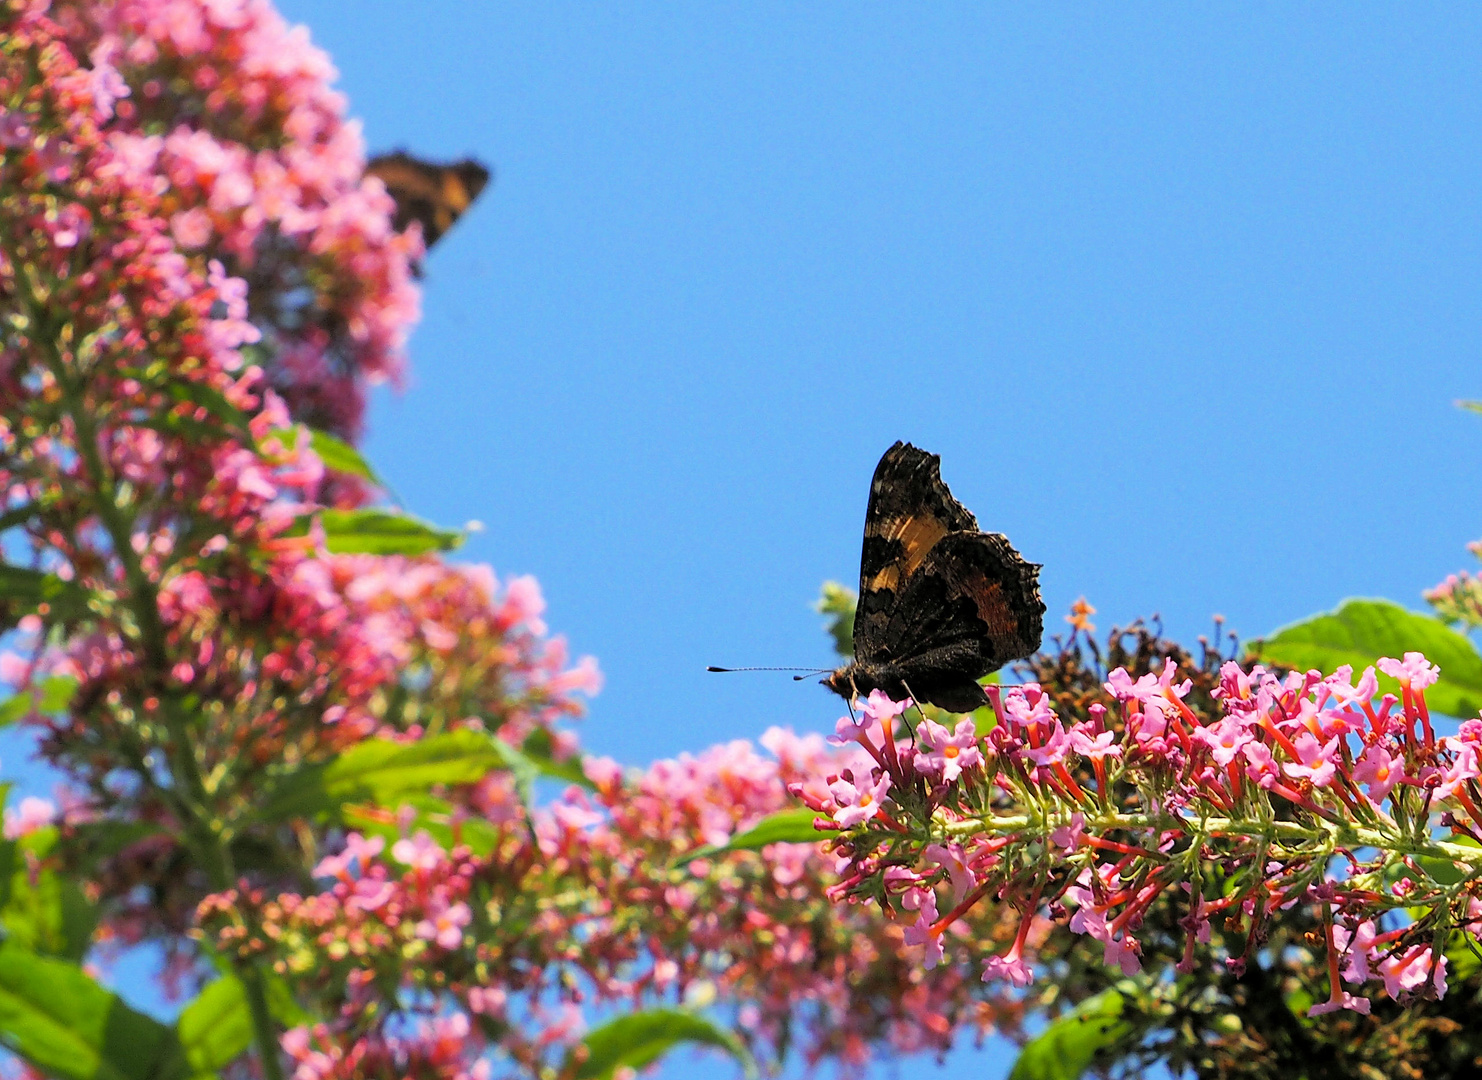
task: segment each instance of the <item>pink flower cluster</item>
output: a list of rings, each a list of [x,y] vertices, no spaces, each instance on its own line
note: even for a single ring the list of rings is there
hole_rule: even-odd
[[[347,1051],[332,1036],[326,1024],[291,1029],[282,1037],[282,1048],[295,1065],[293,1080],[358,1080],[363,1077],[397,1076],[422,1080],[489,1080],[493,1069],[487,1060],[468,1062],[468,1054],[475,1044],[467,1014],[456,1013],[445,1016],[432,1016],[419,1019],[410,1035],[400,1036],[377,1033],[356,1041]]]
[[[585,760],[591,788],[575,786],[535,813],[508,799],[492,833],[472,831],[473,817],[452,820],[453,849],[444,849],[408,815],[392,816],[383,835],[352,834],[313,871],[329,885],[317,895],[271,894],[247,886],[205,899],[198,920],[222,950],[262,958],[301,989],[327,995],[335,1019],[289,1033],[286,1045],[306,1078],[346,1077],[387,1042],[385,987],[396,984],[414,1013],[468,1030],[464,1057],[404,1075],[439,1077],[475,1070],[486,1045],[481,1032],[499,1030],[497,1053],[526,1072],[559,1065],[584,1033],[584,1006],[731,1003],[743,1036],[759,1056],[777,1059],[790,1044],[814,1063],[833,1057],[853,1071],[868,1062],[881,1042],[900,1052],[947,1049],[962,1025],[989,1028],[1006,1017],[967,966],[944,966],[924,976],[901,955],[911,932],[874,909],[836,909],[824,895],[834,864],[811,843],[780,843],[689,859],[698,848],[723,844],[787,803],[786,787],[842,760],[817,736],[801,737],[773,728],[762,737],[775,760],[738,741],[629,774],[605,758]],[[416,1041],[401,1040],[396,1053],[411,1054]],[[454,802],[483,794],[449,792]]]
[[[301,419],[348,436],[358,432],[363,408],[361,381],[399,377],[405,338],[419,311],[410,265],[422,253],[419,236],[390,233],[391,201],[378,181],[362,181],[364,152],[358,125],[344,120],[345,98],[329,87],[336,74],[326,55],[311,44],[304,28],[290,28],[267,0],[120,0],[116,3],[66,2],[32,6],[21,18],[89,61],[79,76],[117,168],[159,197],[152,213],[182,258],[200,265],[217,258],[247,286],[242,298],[263,337],[257,349],[275,388]],[[53,178],[81,185],[80,160],[65,174],[65,158],[53,168]],[[84,228],[88,214],[80,204],[73,220],[63,213],[62,229]],[[27,125],[20,110],[9,112],[11,128]]]
[[[1472,573],[1463,571],[1449,576],[1433,588],[1425,592],[1424,596],[1442,620],[1449,623],[1460,623],[1467,631],[1482,626],[1482,580]],[[1474,556],[1482,557],[1482,540],[1467,545]]]
[[[295,1080],[347,1079],[396,1070],[395,1074],[437,1080],[482,1080],[490,1075],[488,1063],[476,1060],[485,1045],[482,1029],[472,1024],[469,1016],[502,1017],[503,991],[469,983],[482,969],[466,947],[473,914],[469,902],[478,877],[489,870],[463,846],[447,852],[421,830],[390,845],[391,862],[384,861],[385,840],[350,832],[340,853],[322,859],[312,872],[333,882],[328,891],[306,898],[288,892],[268,899],[260,891],[230,892],[206,899],[198,913],[204,926],[219,925],[218,944],[225,949],[270,949],[276,970],[297,985],[334,981],[341,1002],[338,1021],[299,1026],[283,1034],[282,1046],[296,1064]],[[413,1010],[410,1034],[389,1034],[384,1025],[383,980],[396,979],[409,964],[421,970],[407,979],[413,989],[451,991],[463,998],[467,1011]],[[250,940],[237,917],[251,909],[263,939]]]
[[[837,863],[799,842],[693,858],[786,806],[786,785],[837,773],[864,828],[904,789],[863,782],[880,760],[862,743],[836,755],[816,740],[769,732],[770,761],[740,742],[628,776],[612,762],[588,761],[585,785],[534,811],[508,768],[404,808],[355,806],[356,817],[261,819],[261,805],[286,779],[317,769],[371,737],[411,743],[447,729],[480,730],[569,766],[576,740],[558,727],[601,682],[595,666],[547,635],[537,584],[423,556],[329,554],[324,510],[362,507],[372,493],[361,480],[326,469],[301,422],[352,438],[360,427],[365,382],[395,375],[417,298],[407,270],[420,242],[389,232],[385,192],[361,179],[360,138],[331,89],[328,62],[260,0],[59,0],[9,4],[0,59],[0,402],[0,511],[10,560],[23,550],[55,598],[30,606],[0,676],[23,693],[75,679],[71,702],[34,717],[47,757],[70,777],[53,872],[85,876],[101,920],[98,942],[162,941],[171,978],[188,988],[217,972],[201,961],[194,935],[209,934],[242,976],[273,967],[315,1014],[281,1041],[300,1076],[482,1076],[473,1057],[488,1040],[526,1072],[562,1059],[583,1033],[583,1004],[702,1003],[723,994],[757,1050],[860,1066],[877,1047],[944,1050],[963,1025],[984,1029],[1006,1017],[968,969],[945,965],[926,978],[898,952],[909,931],[887,907],[836,914],[823,890]],[[945,791],[983,768],[973,729],[925,728],[912,775]],[[18,806],[6,830],[20,837],[50,816],[40,803]],[[268,1068],[277,1033],[257,1029],[258,1067]],[[302,896],[311,868],[325,888]]]
[[[1190,688],[1173,663],[1138,679],[1114,669],[1104,685],[1119,711],[1092,704],[1088,719],[1066,726],[1038,685],[988,688],[996,722],[980,740],[969,718],[953,731],[925,717],[910,731],[904,708],[877,695],[861,706],[862,723],[841,719],[838,732],[865,747],[874,766],[825,776],[827,794],[797,783],[794,791],[841,831],[835,847],[845,868],[833,895],[851,901],[876,900],[914,919],[907,940],[924,948],[927,968],[943,959],[942,935],[987,895],[1020,911],[1020,928],[1008,950],[985,961],[982,978],[1025,986],[1034,976],[1029,934],[1043,910],[1101,943],[1107,964],[1133,974],[1143,963],[1136,931],[1153,902],[1170,891],[1188,896],[1187,945],[1178,967],[1189,972],[1216,916],[1246,928],[1246,952],[1223,961],[1240,971],[1276,913],[1295,904],[1313,905],[1327,929],[1332,995],[1313,1015],[1343,1007],[1367,1013],[1370,1002],[1342,989],[1380,977],[1390,997],[1445,993],[1447,935],[1476,932],[1482,919],[1481,718],[1464,722],[1456,735],[1437,736],[1424,696],[1440,672],[1418,652],[1381,660],[1376,669],[1397,681],[1400,694],[1382,693],[1375,668],[1286,675],[1227,662],[1220,673],[1218,716],[1200,716],[1184,702]]]

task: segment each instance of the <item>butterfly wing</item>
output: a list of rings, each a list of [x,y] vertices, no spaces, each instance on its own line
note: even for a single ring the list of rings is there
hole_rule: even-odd
[[[858,602],[854,634],[855,656],[861,660],[882,661],[901,657],[890,629],[906,584],[919,569],[937,543],[953,532],[977,532],[975,516],[954,498],[940,478],[940,457],[899,441],[882,456],[873,477],[865,521]]]
[[[970,711],[986,702],[977,680],[1007,663],[1031,655],[1040,645],[1045,607],[1038,590],[1038,565],[1026,562],[1003,535],[963,532],[950,534],[935,545],[918,571],[905,582],[897,607],[885,629],[883,647],[893,656],[902,681],[919,697],[954,712]]]
[[[903,667],[922,667],[935,652],[970,641],[981,669],[965,672],[975,679],[1012,661],[1032,654],[1040,645],[1045,607],[1038,588],[1038,565],[1026,562],[1003,535],[976,532],[950,534],[934,547],[920,570],[907,581],[897,613],[888,625],[885,639]]]
[[[380,179],[396,204],[394,226],[399,232],[413,221],[421,222],[424,243],[429,249],[470,206],[489,182],[489,170],[473,158],[446,164],[422,160],[400,151],[370,159],[366,167],[366,174]]]

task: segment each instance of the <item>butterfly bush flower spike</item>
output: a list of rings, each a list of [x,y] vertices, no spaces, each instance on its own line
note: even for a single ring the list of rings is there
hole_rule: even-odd
[[[1391,998],[1445,994],[1447,961],[1434,942],[1482,928],[1482,908],[1472,897],[1481,886],[1482,719],[1465,722],[1456,736],[1435,736],[1424,695],[1442,673],[1418,652],[1364,670],[1278,674],[1228,661],[1196,696],[1193,681],[1171,658],[1140,673],[1116,667],[1104,676],[1103,697],[1067,723],[1057,703],[1035,683],[987,688],[996,721],[983,745],[966,717],[953,728],[926,718],[916,727],[914,753],[880,758],[876,781],[862,789],[839,780],[833,787],[841,871],[838,900],[880,897],[910,921],[907,937],[934,966],[955,947],[948,931],[988,897],[1019,912],[1020,926],[1009,948],[984,960],[983,977],[1021,988],[1034,977],[1032,924],[1051,917],[1102,943],[1106,965],[1129,975],[1154,962],[1135,933],[1153,904],[1182,896],[1187,940],[1176,966],[1191,972],[1201,959],[1241,971],[1246,955],[1207,956],[1213,919],[1258,942],[1268,922],[1301,905],[1324,919],[1331,991],[1311,1012],[1369,1011],[1369,998],[1352,991],[1378,980]],[[1457,871],[1433,876],[1416,870],[1416,858],[1440,860]],[[1401,683],[1402,699],[1381,692],[1375,669]]]

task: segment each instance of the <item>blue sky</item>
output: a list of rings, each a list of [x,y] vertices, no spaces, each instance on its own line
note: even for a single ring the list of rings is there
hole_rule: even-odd
[[[367,451],[413,510],[447,524],[484,521],[466,556],[543,582],[552,626],[599,659],[609,679],[582,732],[588,748],[636,763],[783,725],[830,729],[839,707],[822,689],[775,676],[706,676],[705,664],[825,664],[831,655],[810,604],[824,578],[854,580],[868,477],[882,450],[901,437],[938,453],[957,497],[1039,563],[1052,625],[1084,593],[1105,625],[1159,612],[1170,632],[1189,641],[1219,612],[1248,637],[1360,594],[1420,605],[1419,591],[1471,561],[1462,545],[1482,534],[1477,472],[1482,420],[1453,408],[1454,398],[1478,396],[1482,11],[1470,6],[775,4],[624,5],[279,1],[332,54],[371,148],[484,159],[498,180],[430,258],[407,392],[376,396]],[[1009,1058],[1000,1047],[878,1069],[878,1077],[1002,1076]]]
[[[412,508],[444,523],[485,522],[466,555],[542,580],[551,624],[601,661],[609,682],[583,727],[588,747],[636,763],[783,725],[825,730],[839,711],[825,691],[777,676],[706,676],[705,664],[826,664],[830,651],[809,604],[824,578],[855,578],[866,487],[879,453],[900,437],[942,454],[944,478],[981,520],[1039,563],[1052,625],[1084,593],[1105,625],[1155,613],[1185,641],[1206,630],[1215,612],[1251,637],[1355,595],[1384,595],[1418,607],[1420,591],[1471,560],[1462,545],[1482,534],[1476,473],[1482,422],[1451,403],[1482,394],[1478,318],[1482,12],[1468,6],[703,4],[655,5],[289,2],[280,6],[332,53],[370,146],[491,162],[498,181],[430,259],[409,390],[376,397],[367,450]],[[1008,1057],[996,1048],[878,1071],[903,1077],[1001,1076]]]

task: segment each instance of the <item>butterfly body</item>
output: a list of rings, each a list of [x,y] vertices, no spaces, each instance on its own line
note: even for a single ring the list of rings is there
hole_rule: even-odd
[[[988,701],[977,680],[1009,662],[1029,655],[1039,647],[1045,607],[1038,590],[1038,565],[1026,562],[1003,535],[979,532],[976,518],[954,498],[939,476],[940,458],[898,441],[882,458],[873,477],[865,524],[858,605],[854,630],[855,660],[824,678],[823,684],[847,699],[879,689],[898,701],[908,697],[955,712],[969,712]]]

